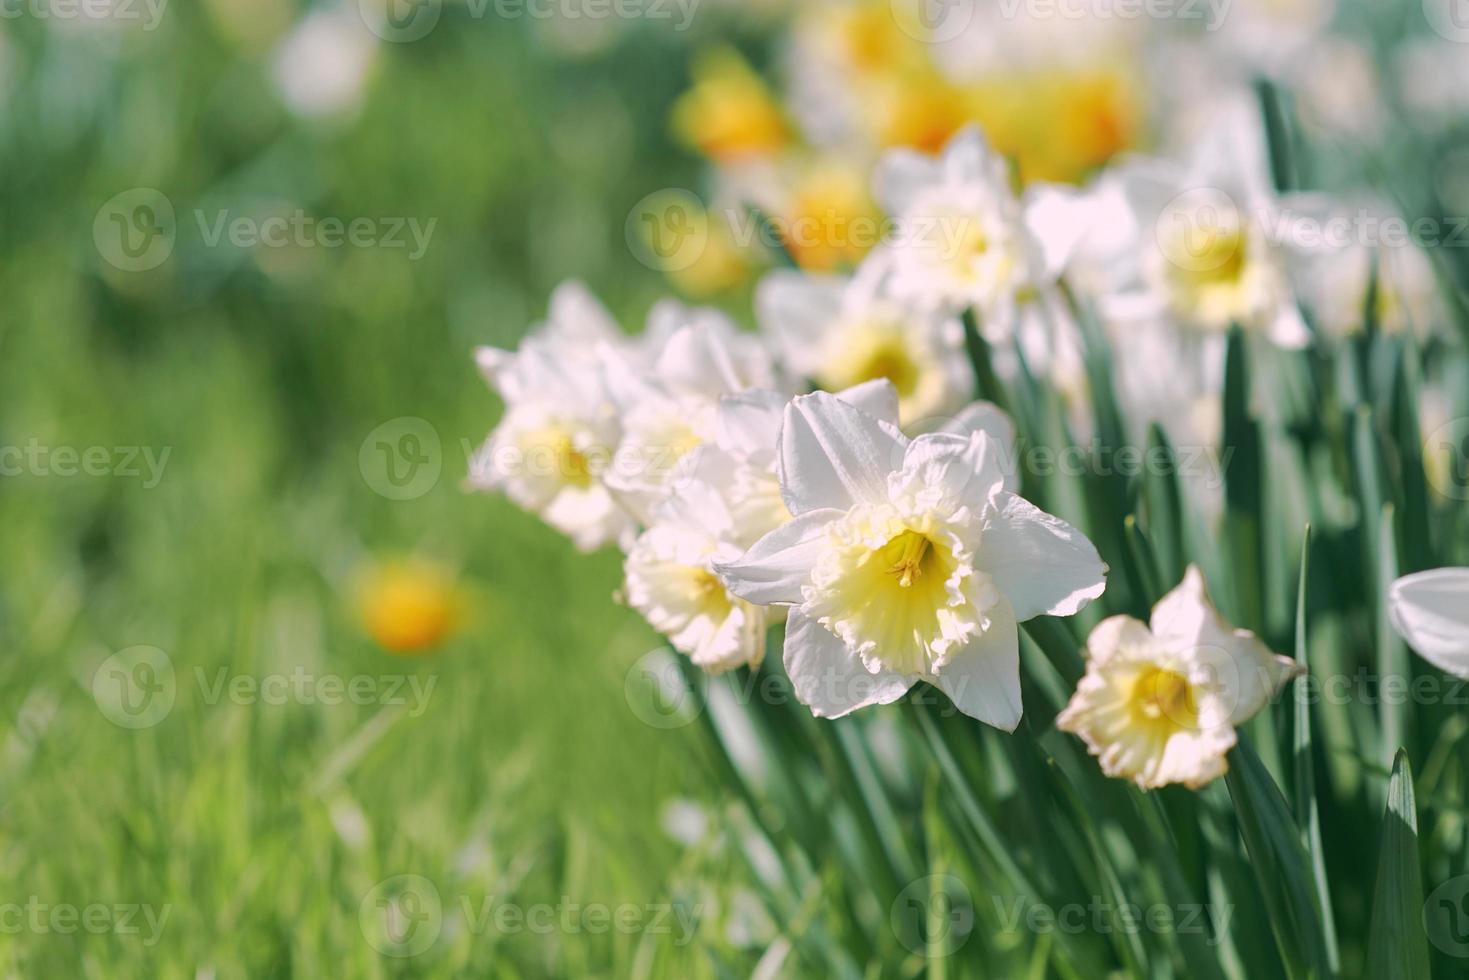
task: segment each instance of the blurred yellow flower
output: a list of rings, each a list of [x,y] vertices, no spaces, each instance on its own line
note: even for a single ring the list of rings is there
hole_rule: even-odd
[[[854,168],[832,161],[823,161],[803,169],[791,190],[789,210],[783,217],[789,230],[786,244],[796,262],[804,269],[815,271],[831,271],[846,265],[855,265],[877,242],[881,218],[869,192],[866,175]]]
[[[973,117],[967,92],[931,70],[892,73],[875,81],[870,104],[876,142],[883,147],[911,147],[936,154],[961,127]]]
[[[917,63],[927,58],[923,45],[901,28],[892,8],[892,0],[872,0],[866,3],[841,7],[831,12],[832,20],[831,27],[840,53],[847,66],[858,72],[882,72]]]
[[[669,275],[686,295],[701,299],[734,290],[748,281],[753,270],[750,250],[741,249],[732,236],[726,221],[711,219],[708,223],[708,234],[704,246],[689,265],[670,268]]]
[[[730,161],[767,155],[783,147],[789,138],[787,125],[780,109],[764,82],[735,50],[728,48],[719,48],[703,53],[693,64],[694,86],[677,100],[672,111],[672,122],[675,133],[680,139],[713,159]]]
[[[462,595],[453,575],[446,569],[434,563],[414,559],[385,562],[370,569],[362,576],[357,595],[359,611],[367,631],[379,645],[391,652],[404,655],[422,655],[440,645],[462,620]]]
[[[1135,83],[1123,69],[1099,68],[1009,76],[981,82],[969,91],[971,118],[983,127],[997,151],[1014,161],[1022,185],[1037,181],[1077,183],[1122,151],[1138,146],[1141,136],[1142,105]]]

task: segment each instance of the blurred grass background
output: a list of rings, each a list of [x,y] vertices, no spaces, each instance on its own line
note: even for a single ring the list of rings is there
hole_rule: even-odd
[[[545,21],[477,19],[451,4],[430,36],[411,44],[375,44],[360,110],[312,120],[291,114],[272,82],[275,47],[304,9],[287,2],[169,4],[155,29],[27,18],[6,20],[0,46],[4,221],[0,221],[0,445],[142,447],[171,452],[156,488],[139,478],[28,472],[0,479],[0,744],[0,902],[170,906],[161,938],[7,929],[0,937],[0,974],[19,977],[507,976],[701,974],[709,961],[665,936],[562,934],[464,935],[451,924],[458,895],[512,902],[655,903],[681,893],[690,865],[658,823],[664,802],[711,785],[691,768],[693,729],[665,733],[640,723],[622,697],[625,673],[656,638],[610,597],[619,579],[616,555],[586,556],[499,497],[464,493],[465,447],[479,444],[499,410],[472,366],[474,344],[513,346],[561,278],[582,277],[632,325],[665,285],[632,257],[622,238],[628,208],[652,188],[690,183],[698,162],[671,145],[664,114],[686,79],[693,37],[635,21],[588,40]],[[471,611],[464,626],[433,656],[396,659],[366,637],[350,598],[353,578],[376,560],[420,555],[459,570]],[[202,244],[194,209],[248,216],[297,207],[316,217],[436,220],[424,257],[384,248],[246,249]],[[418,716],[370,705],[208,703],[198,676],[288,674],[300,666],[313,675],[436,677],[428,709]],[[412,959],[383,958],[364,941],[358,908],[377,881],[406,872],[433,880],[445,902],[445,933],[430,952]],[[89,693],[93,673],[109,653],[138,644],[164,649],[177,670],[177,704],[156,727],[128,731],[107,720]],[[153,271],[121,272],[98,255],[91,228],[104,202],[133,187],[157,188],[174,206],[179,224],[174,254]],[[428,419],[443,443],[442,474],[430,493],[400,502],[376,494],[358,467],[358,448],[377,425],[405,415]]]

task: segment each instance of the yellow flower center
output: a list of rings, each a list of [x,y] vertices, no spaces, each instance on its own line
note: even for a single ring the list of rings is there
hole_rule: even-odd
[[[836,353],[818,374],[817,379],[824,389],[841,390],[866,381],[885,379],[892,383],[900,398],[909,398],[917,389],[923,371],[911,352],[900,328],[886,325],[868,324],[840,333]]]
[[[806,595],[805,612],[860,652],[864,658],[898,672],[913,674],[939,669],[955,647],[983,628],[983,612],[973,604],[979,594],[967,556],[956,552],[945,536],[930,529],[928,522],[877,514],[858,516],[851,525],[834,531],[831,550],[824,554],[813,574],[812,587]]]
[[[729,616],[733,608],[733,601],[723,583],[710,571],[701,567],[689,567],[687,584],[688,592],[688,613],[690,619],[701,616],[706,617],[715,623],[721,622]]]
[[[936,564],[930,541],[927,537],[911,530],[904,532],[891,540],[882,550],[884,560],[893,559],[887,570],[887,574],[897,577],[898,584],[905,589],[913,586],[916,579],[927,572],[932,573]]]
[[[573,432],[561,426],[550,426],[527,433],[522,440],[522,448],[529,458],[528,463],[533,467],[549,470],[545,475],[559,476],[565,483],[584,490],[592,484],[591,464],[587,454],[577,447]]]
[[[1243,228],[1227,226],[1196,227],[1192,220],[1185,220],[1185,226],[1174,237],[1167,252],[1167,269],[1174,307],[1181,313],[1215,325],[1226,325],[1230,322],[1247,318],[1253,298],[1247,237]]]
[[[1198,710],[1192,686],[1184,676],[1174,671],[1158,667],[1148,667],[1139,674],[1132,685],[1129,701],[1129,709],[1134,723],[1149,730],[1157,737],[1166,737],[1176,731],[1196,729],[1198,724]]]

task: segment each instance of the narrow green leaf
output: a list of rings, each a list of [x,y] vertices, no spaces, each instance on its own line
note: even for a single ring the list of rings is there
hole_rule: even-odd
[[[1233,619],[1240,626],[1263,632],[1261,513],[1262,484],[1260,431],[1258,423],[1250,414],[1250,383],[1246,337],[1237,324],[1230,331],[1227,348],[1223,396],[1223,447],[1231,458],[1225,481],[1225,520],[1226,542],[1233,572],[1229,579],[1233,587]]]
[[[1375,980],[1430,980],[1428,949],[1422,914],[1424,899],[1418,844],[1417,816],[1412,775],[1406,752],[1399,749],[1394,762],[1388,793],[1369,936],[1367,975]]]
[[[1149,426],[1146,473],[1143,489],[1148,534],[1154,545],[1162,580],[1170,583],[1182,580],[1189,558],[1183,496],[1179,480],[1177,455],[1162,427],[1155,422]]]
[[[1309,524],[1304,531],[1297,598],[1295,637],[1295,658],[1308,672],[1294,682],[1294,808],[1301,830],[1302,843],[1310,859],[1312,878],[1320,910],[1323,936],[1330,965],[1333,971],[1340,970],[1340,957],[1325,862],[1316,791],[1309,687],[1308,606],[1311,529]]]
[[[1307,856],[1300,839],[1300,830],[1274,780],[1249,744],[1242,739],[1230,753],[1226,780],[1244,842],[1265,904],[1271,927],[1288,973],[1292,978],[1328,978],[1333,976]]]
[[[995,404],[1008,413],[1012,411],[1007,392],[994,371],[989,344],[982,335],[975,311],[970,307],[963,312],[962,321],[966,346],[979,395]]]

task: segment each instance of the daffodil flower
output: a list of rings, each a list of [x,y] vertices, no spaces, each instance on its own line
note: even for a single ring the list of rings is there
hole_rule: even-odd
[[[1195,789],[1227,772],[1227,753],[1236,743],[1236,729],[1262,709],[1284,684],[1305,671],[1294,660],[1272,654],[1252,632],[1230,627],[1220,617],[1207,596],[1201,571],[1191,565],[1181,583],[1154,607],[1149,625],[1127,616],[1112,616],[1095,627],[1087,640],[1087,670],[1071,700],[1056,720],[1057,728],[1080,736],[1108,776],[1130,779],[1145,790],[1179,782]]]
[[[634,523],[605,487],[602,477],[622,433],[603,383],[596,349],[614,347],[633,349],[633,344],[584,287],[575,282],[561,285],[553,294],[548,321],[536,327],[515,353],[485,346],[476,352],[481,372],[506,403],[505,415],[470,463],[468,481],[473,488],[502,490],[514,503],[541,516],[547,523],[570,536],[583,551],[630,539]]]
[[[998,442],[986,433],[931,433],[909,440],[897,428],[829,394],[820,392],[795,398],[786,409],[780,436],[780,485],[793,520],[760,540],[742,558],[714,564],[733,594],[753,603],[790,607],[783,660],[798,697],[820,717],[839,717],[865,705],[894,702],[921,679],[944,690],[963,713],[1011,731],[1021,718],[1017,622],[1039,615],[1071,615],[1104,590],[1106,569],[1092,544],[1072,526],[1036,508],[1006,488],[1006,460]]]
[[[647,369],[614,349],[604,350],[603,382],[616,409],[622,433],[605,480],[619,502],[643,524],[651,524],[653,510],[665,500],[675,477],[686,472],[686,456],[713,437],[720,397],[753,388],[777,388],[778,376],[773,360],[759,338],[740,331],[725,315],[709,308],[690,308],[670,299],[655,306],[649,317],[648,334],[664,339],[656,357]]]
[[[1421,655],[1432,664],[1457,677],[1469,679],[1469,568],[1460,567],[1431,570],[1399,578],[1390,586],[1388,608],[1391,622],[1399,634]]]
[[[973,307],[987,328],[1009,331],[1017,302],[1055,278],[1047,267],[1047,251],[1026,225],[1023,206],[1012,192],[1007,162],[993,151],[977,126],[966,127],[952,138],[938,159],[907,149],[891,150],[881,158],[873,178],[878,200],[897,223],[898,230],[886,250],[894,267],[889,287],[894,296],[917,307],[958,312]]]
[[[791,370],[810,378],[820,387],[832,392],[880,378],[890,381],[898,393],[901,417],[905,423],[948,412],[969,400],[973,386],[963,353],[963,328],[956,317],[895,301],[882,295],[883,263],[869,260],[854,278],[806,275],[787,271],[772,272],[759,283],[755,302],[758,319]]]
[[[653,522],[635,541],[625,562],[627,602],[697,665],[713,674],[744,665],[757,666],[764,657],[767,610],[731,595],[714,570],[714,562],[738,557],[744,548],[735,542],[736,526],[718,490],[703,481],[687,480],[655,512]]]

